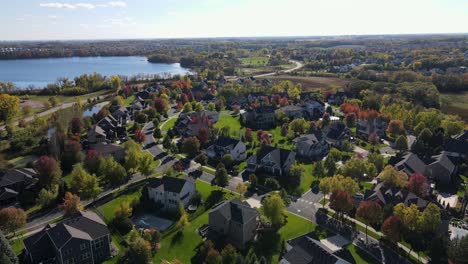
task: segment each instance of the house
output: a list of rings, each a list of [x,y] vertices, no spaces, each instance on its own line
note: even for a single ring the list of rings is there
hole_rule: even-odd
[[[82,211],[73,216],[54,224],[48,224],[40,231],[28,237],[23,241],[25,248],[25,263],[58,263],[67,264],[78,263],[83,264],[100,263],[108,259],[111,253],[111,243],[110,232],[104,221],[92,211]]]
[[[282,264],[349,264],[350,262],[338,256],[340,249],[338,252],[334,252],[327,247],[319,241],[313,238],[314,234],[307,234],[297,238],[287,241],[286,248],[286,252],[283,256],[279,263]]]
[[[117,120],[123,125],[126,125],[131,120],[133,116],[132,109],[129,107],[120,107],[119,109],[115,110],[112,114],[113,117]]]
[[[276,114],[279,111],[283,111],[289,119],[298,119],[303,117],[304,115],[304,110],[301,106],[295,105],[289,105],[282,107],[278,110],[276,110]]]
[[[316,120],[322,117],[325,111],[325,104],[322,102],[315,100],[307,100],[302,106],[304,110],[307,114],[310,119]]]
[[[464,132],[451,138],[447,139],[444,143],[443,147],[448,156],[453,159],[460,161],[460,162],[468,158],[468,130],[465,130]]]
[[[275,108],[271,106],[261,106],[254,109],[248,110],[241,115],[245,122],[246,126],[255,129],[262,129],[267,130],[276,127],[276,123]]]
[[[452,179],[456,172],[456,167],[451,161],[448,156],[448,152],[443,151],[439,155],[435,155],[424,161],[415,154],[411,153],[406,154],[401,160],[392,162],[397,170],[403,171],[410,175],[414,173],[422,174],[426,176],[430,179],[434,181],[446,184],[450,183]]]
[[[385,136],[385,132],[387,127],[387,123],[380,118],[371,118],[367,120],[363,119],[359,120],[356,125],[356,133],[358,137],[363,139],[367,141],[371,135],[375,133],[379,139],[384,138]]]
[[[330,95],[330,97],[328,99],[328,103],[334,105],[340,105],[345,102],[345,101],[347,98],[347,94],[343,92],[337,92],[334,94]]]
[[[240,248],[255,237],[260,215],[259,213],[246,202],[238,199],[234,199],[229,201],[225,201],[213,208],[209,213],[209,228],[217,234],[225,237],[234,245]]]
[[[331,145],[335,147],[339,147],[342,145],[343,141],[349,139],[349,130],[343,122],[334,122],[330,124],[330,125],[325,131],[326,137],[326,141]]]
[[[217,112],[205,111],[200,112],[184,113],[180,114],[174,126],[174,127],[180,136],[185,137],[198,136],[199,132],[201,128],[208,128],[212,125],[217,122],[219,118],[219,114]]]
[[[288,174],[291,166],[294,162],[296,153],[294,151],[278,148],[273,147],[268,145],[263,145],[259,151],[255,154],[248,158],[246,171],[253,173],[259,171],[263,172],[270,173],[277,176],[284,176]]]
[[[383,182],[379,182],[372,190],[367,190],[364,196],[364,200],[369,201],[373,201],[379,203],[383,208],[388,205],[394,206],[399,203],[403,203],[407,207],[413,204],[415,204],[420,210],[424,210],[429,202],[419,197],[415,194],[405,189],[397,187],[387,187]]]
[[[118,162],[124,161],[123,160],[125,156],[125,149],[119,145],[107,143],[99,143],[91,146],[90,145],[90,149],[94,150],[100,154],[102,156],[111,156]]]
[[[329,150],[329,146],[325,139],[324,135],[318,130],[316,133],[304,135],[294,139],[293,141],[295,144],[295,150],[298,156],[309,158],[314,160],[318,160],[322,158],[328,154]]]
[[[8,205],[17,202],[20,194],[25,191],[34,191],[35,185],[38,181],[37,177],[37,173],[31,168],[20,168],[18,169],[11,169],[4,172],[0,174],[0,205]]]
[[[247,155],[246,147],[245,143],[239,140],[223,136],[219,136],[214,143],[205,150],[206,155],[211,159],[220,159],[226,154],[232,155],[234,161],[242,161],[246,159]]]
[[[150,178],[149,183],[147,187],[148,193],[149,198],[155,202],[163,205],[165,209],[170,210],[177,210],[181,203],[184,207],[184,208],[188,206],[191,198],[195,194],[196,188],[194,179],[190,177],[182,178],[178,178],[166,176],[160,178]]]
[[[91,128],[88,132],[88,140],[91,144],[103,142],[112,141],[126,136],[127,134],[125,125],[122,120],[118,120],[114,117],[112,115],[108,115]]]

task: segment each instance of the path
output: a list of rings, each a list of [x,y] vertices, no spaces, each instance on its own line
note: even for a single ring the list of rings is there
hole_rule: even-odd
[[[297,70],[303,67],[304,65],[304,64],[298,61],[292,60],[290,61],[296,65],[296,66],[290,69],[278,71],[279,72],[274,72],[262,74],[252,76],[255,78],[259,78],[264,77],[273,76],[277,74],[285,73],[289,73]]]

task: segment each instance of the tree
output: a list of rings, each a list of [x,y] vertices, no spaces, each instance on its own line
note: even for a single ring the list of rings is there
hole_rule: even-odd
[[[371,133],[368,139],[369,143],[373,145],[379,144],[378,143],[378,137],[376,133],[374,132],[375,133]]]
[[[458,134],[462,133],[464,128],[464,123],[461,119],[460,121],[458,116],[454,117],[455,116],[449,116],[451,117],[447,117],[443,120],[442,121],[441,126],[444,130],[447,137],[451,137]]]
[[[65,215],[68,216],[72,215],[82,210],[83,209],[83,205],[81,204],[80,197],[70,192],[66,192],[65,195],[63,202],[64,203],[60,205],[61,210],[63,210]]]
[[[325,158],[324,166],[327,172],[327,175],[330,176],[335,174],[336,170],[336,161],[332,158],[329,156],[327,156],[326,160]]]
[[[395,243],[399,242],[400,241],[401,231],[402,222],[401,221],[397,216],[391,215],[393,216],[388,217],[383,223],[381,228],[383,233],[384,233],[389,240]]]
[[[139,160],[139,164],[138,168],[141,174],[142,174],[146,177],[150,176],[154,171],[156,167],[156,164],[152,155],[148,152],[144,152],[140,154]]]
[[[369,162],[371,163],[376,167],[377,171],[382,171],[383,167],[384,169],[384,165],[385,161],[384,158],[381,154],[377,152],[372,152],[374,153],[369,153],[367,157]]]
[[[10,94],[0,94],[0,121],[4,121],[4,122],[12,120],[19,112],[19,108],[20,100],[18,97],[9,95]]]
[[[269,197],[265,198],[263,202],[262,211],[264,215],[269,221],[274,228],[278,229],[285,224],[286,220],[286,208],[282,198],[276,193],[274,193]]]
[[[140,144],[144,142],[146,138],[146,135],[144,131],[142,130],[137,130],[135,131],[135,135],[134,137],[136,142],[140,143]]]
[[[433,136],[432,132],[427,128],[424,128],[418,135],[418,139],[422,141],[427,144],[428,143],[429,143]]]
[[[326,112],[325,112],[322,117],[322,126],[325,127],[329,125],[330,125],[331,121],[330,114]]]
[[[194,156],[199,152],[200,146],[200,141],[195,137],[187,137],[189,138],[185,138],[183,142],[182,149],[183,152],[188,154],[188,155],[193,157]]]
[[[224,166],[222,166],[217,168],[215,174],[215,178],[214,180],[216,185],[220,186],[221,187],[225,187],[228,185],[229,181],[228,175],[227,171]]]
[[[448,263],[448,240],[445,236],[441,235],[436,235],[431,241],[431,242],[428,248],[428,255],[430,258],[432,263]]]
[[[58,184],[59,180],[62,175],[62,172],[59,165],[55,159],[51,157],[47,156],[42,156],[35,162],[35,169],[37,173],[38,181],[40,186],[48,188],[53,185]]]
[[[62,155],[61,164],[62,169],[66,171],[68,171],[72,169],[73,165],[82,161],[83,160],[82,145],[76,140],[66,140],[64,147],[64,151]]]
[[[123,202],[115,209],[114,214],[114,219],[117,219],[117,221],[127,218],[130,218],[132,214],[133,210],[129,203],[127,202]]]
[[[256,175],[254,174],[249,174],[249,182],[253,185],[257,184],[258,180]]]
[[[52,107],[56,107],[60,102],[58,98],[55,96],[53,96],[49,98],[48,101]]]
[[[308,123],[303,119],[296,119],[289,123],[289,129],[295,133],[296,135],[303,134],[304,132],[307,128],[308,127]]]
[[[210,132],[208,128],[206,127],[201,127],[199,130],[197,137],[200,142],[201,145],[203,145],[207,143],[210,137]]]
[[[27,216],[23,209],[19,209],[11,207],[7,208],[4,208],[0,210],[0,229],[9,233],[12,232],[25,225]]]
[[[384,184],[389,187],[395,187],[404,188],[407,186],[408,182],[408,178],[405,172],[396,170],[393,166],[389,165],[387,165],[384,169],[379,175],[378,178],[383,181]]]
[[[0,231],[0,263],[7,264],[17,264],[19,263],[18,259],[9,242],[5,237],[2,231]]]
[[[226,168],[231,169],[234,161],[232,155],[230,154],[225,154],[221,159],[221,163],[223,163]]]
[[[241,197],[245,192],[246,192],[247,188],[243,183],[240,182],[236,185],[235,189],[236,193],[237,191]]]
[[[345,176],[348,176],[354,179],[358,179],[367,180],[371,179],[377,174],[377,170],[375,166],[373,164],[366,160],[357,158],[353,158],[349,160],[348,160],[342,168],[341,171]]]
[[[345,118],[345,122],[347,127],[351,128],[356,126],[356,114],[353,112],[346,114]]]
[[[325,176],[325,172],[324,163],[322,160],[316,162],[312,172],[314,176],[321,178]]]
[[[401,135],[399,136],[398,136],[395,142],[395,148],[401,152],[404,152],[408,150],[408,145],[406,137],[407,136]]]
[[[193,111],[192,104],[188,102],[184,104],[182,112],[183,111],[184,113],[188,113]]]
[[[295,186],[299,185],[302,177],[305,171],[305,169],[303,165],[301,164],[296,164],[298,163],[294,164],[290,167],[289,175],[291,176],[289,178],[292,185]]]
[[[336,175],[332,177],[326,177],[320,180],[319,187],[321,191],[324,195],[324,197],[329,194],[338,190],[341,190],[347,192],[350,196],[355,194],[359,189],[359,185],[356,181],[349,177],[345,177],[341,175]],[[322,200],[325,201],[325,199]]]
[[[235,263],[237,256],[237,251],[231,244],[227,244],[221,252],[222,262],[224,264],[235,264]]]
[[[43,188],[40,190],[38,195],[36,199],[36,203],[42,208],[45,208],[51,205],[57,199],[59,186],[57,185],[55,185],[51,187],[50,190]]]
[[[441,222],[441,215],[440,208],[433,203],[430,203],[424,210],[421,215],[419,221],[420,221],[419,226],[423,232],[435,232],[439,226]]]
[[[210,249],[208,252],[206,257],[204,263],[209,264],[221,264],[222,262],[222,258],[217,250],[213,249]]]
[[[126,181],[128,177],[126,169],[111,156],[107,156],[105,157],[101,157],[100,159],[98,171],[98,175],[102,176],[103,177],[105,181],[109,182],[112,186],[116,186],[121,184],[125,182]]]
[[[403,224],[408,230],[413,232],[418,230],[419,226],[419,221],[421,213],[420,212],[415,204],[411,204],[409,207],[405,207],[405,205],[401,203],[400,203],[396,205],[395,205],[393,210],[393,214],[401,219]]]
[[[95,150],[93,149],[89,149],[84,159],[84,166],[88,172],[89,171],[91,173],[97,173],[99,168],[99,163],[101,158],[101,154]]]
[[[394,137],[398,135],[401,135],[405,133],[403,122],[399,120],[391,120],[388,125],[387,129],[387,133],[391,134]]]
[[[179,228],[183,229],[187,226],[189,225],[188,215],[187,214],[182,203],[180,203],[179,206],[179,213],[180,217],[176,225]]]
[[[451,241],[449,248],[448,246],[448,251],[449,259],[455,263],[457,264],[460,263],[465,263],[468,258],[468,236],[461,237],[463,238],[458,237]]]
[[[353,209],[353,205],[351,197],[347,192],[340,190],[335,190],[330,196],[330,202],[329,204],[330,208],[334,209],[339,215],[343,216],[344,213],[348,213],[349,212]]]
[[[368,225],[375,225],[380,223],[382,216],[382,210],[381,206],[377,203],[373,201],[362,201],[356,211],[356,217],[362,222],[366,225],[366,244],[368,239],[367,235]]]
[[[165,100],[161,98],[156,98],[154,101],[154,106],[157,112],[161,114],[162,114],[166,113],[169,108],[169,105],[166,100]]]
[[[137,238],[134,242],[130,243],[129,248],[129,256],[131,260],[130,264],[131,263],[148,263],[152,262],[151,245],[149,242],[141,238]]]
[[[73,169],[71,173],[71,184],[74,191],[79,194],[84,198],[96,198],[98,194],[102,192],[102,188],[99,185],[98,178],[94,175],[89,174],[84,168],[82,164],[77,164]]]
[[[247,143],[248,142],[252,142],[253,140],[253,133],[251,129],[250,128],[246,128],[244,136]]]
[[[73,117],[71,121],[70,122],[70,130],[72,134],[80,134],[83,128],[83,123],[81,117],[77,116],[78,117]]]
[[[415,194],[420,197],[424,197],[427,195],[428,185],[427,179],[424,175],[416,173],[413,173],[410,178],[408,185],[408,189]]]

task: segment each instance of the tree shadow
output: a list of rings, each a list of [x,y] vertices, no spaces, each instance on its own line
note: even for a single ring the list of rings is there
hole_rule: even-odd
[[[171,242],[171,246],[175,246],[174,245],[181,242],[184,236],[183,231],[184,230],[180,230],[172,237]]]

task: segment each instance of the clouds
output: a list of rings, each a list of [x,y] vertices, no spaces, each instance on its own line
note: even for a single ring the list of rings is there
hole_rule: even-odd
[[[84,3],[84,2],[72,4],[69,3],[55,2],[40,3],[39,6],[45,8],[66,9],[74,10],[75,9],[89,9],[87,10],[98,8],[116,7],[120,7],[122,8],[127,7],[127,3],[123,1],[111,1],[104,4],[100,4]]]

